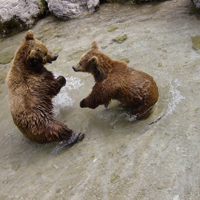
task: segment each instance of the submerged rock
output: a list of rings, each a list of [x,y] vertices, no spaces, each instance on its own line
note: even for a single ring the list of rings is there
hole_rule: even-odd
[[[83,15],[94,12],[99,5],[99,0],[81,0],[83,1],[75,0],[64,0],[66,1],[60,0],[46,0],[48,4],[49,9],[55,16],[59,18],[66,19],[75,18],[81,15]]]
[[[116,26],[112,27],[110,27],[108,31],[111,32],[119,28]]]
[[[33,0],[29,1],[21,0],[11,0],[13,1],[7,0],[0,0],[0,36],[6,35],[13,34],[22,30],[31,28],[36,22],[39,18],[44,15],[46,8],[44,1],[45,0]]]
[[[191,39],[193,44],[192,48],[193,46],[193,49],[198,50],[200,50],[200,36],[193,36],[195,37],[191,37]]]
[[[125,33],[124,35],[117,37],[113,38],[112,41],[119,43],[121,43],[127,39],[127,35]]]

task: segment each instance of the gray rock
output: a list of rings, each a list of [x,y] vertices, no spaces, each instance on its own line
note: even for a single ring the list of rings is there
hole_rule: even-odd
[[[158,2],[161,1],[165,1],[163,0],[104,0],[103,2],[113,3],[117,2],[118,3],[132,3],[130,4],[137,3],[143,3],[147,2],[158,1]]]
[[[51,12],[57,17],[59,18],[66,19],[80,17],[78,16],[83,15],[94,12],[95,10],[99,5],[99,0],[80,0],[82,1],[76,0],[46,0],[47,4],[48,2],[48,7],[50,11]]]
[[[135,0],[105,0],[102,2],[111,3],[135,3]]]
[[[46,8],[45,4],[41,3],[45,1],[37,0],[0,0],[0,35],[5,35],[10,34],[14,32],[30,28],[35,24],[37,19],[41,17],[44,13]]]
[[[200,0],[191,0],[197,9],[200,9]]]

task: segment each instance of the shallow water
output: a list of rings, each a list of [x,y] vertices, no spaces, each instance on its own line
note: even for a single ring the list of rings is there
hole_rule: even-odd
[[[54,99],[55,109],[55,117],[66,124],[76,132],[84,132],[86,135],[84,140],[70,148],[64,149],[59,144],[41,145],[32,143],[23,136],[14,125],[8,108],[7,97],[7,89],[5,78],[11,64],[0,64],[0,125],[1,129],[0,140],[0,172],[1,182],[0,199],[49,199],[92,200],[96,199],[157,200],[163,199],[170,200],[200,200],[200,138],[199,134],[200,114],[199,94],[200,84],[200,53],[193,48],[191,38],[200,34],[200,17],[191,9],[189,0],[174,0],[156,4],[148,4],[137,6],[110,4],[102,5],[98,12],[84,18],[61,22],[51,16],[39,21],[33,29],[35,36],[45,43],[48,48],[60,54],[58,60],[46,67],[57,75],[65,75],[67,83],[58,96]],[[136,121],[129,114],[129,110],[123,107],[113,100],[107,109],[100,105],[96,110],[79,108],[79,102],[90,93],[94,82],[93,78],[90,74],[74,72],[71,67],[78,62],[81,55],[90,48],[90,44],[93,40],[97,41],[101,50],[112,58],[118,60],[129,59],[129,65],[146,72],[155,78],[159,88],[160,97],[150,117],[146,120]],[[0,44],[0,53],[13,54],[22,42],[25,31],[10,38],[3,39]],[[115,43],[111,39],[127,34],[127,39],[121,43]],[[119,27],[113,31],[109,32],[110,27]]]

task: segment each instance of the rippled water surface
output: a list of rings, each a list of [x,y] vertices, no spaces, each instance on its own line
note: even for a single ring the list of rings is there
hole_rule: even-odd
[[[59,54],[57,61],[45,67],[54,72],[56,76],[63,75],[68,80],[66,85],[54,100],[54,109],[55,117],[66,124],[76,132],[85,132],[85,140],[65,150],[58,144],[39,145],[29,141],[22,135],[14,125],[8,108],[7,97],[8,90],[4,79],[12,63],[0,64],[0,125],[1,129],[0,140],[0,199],[37,199],[104,200],[150,200],[158,200],[162,199],[171,200],[200,200],[200,138],[199,134],[200,126],[200,53],[192,47],[191,37],[200,35],[200,16],[195,13],[189,0],[173,0],[155,4],[133,5],[105,4],[95,13],[84,18],[67,21],[59,21],[50,16],[39,21],[33,29],[36,37],[46,44],[47,48]],[[101,105],[95,110],[79,107],[79,102],[89,94],[94,84],[93,78],[90,74],[73,72],[72,66],[78,62],[81,55],[90,49],[90,45],[93,40],[97,40],[100,50],[115,60],[129,60],[129,65],[146,72],[153,76],[159,88],[160,97],[150,117],[145,120],[137,121],[129,115],[129,110],[121,105],[116,101],[112,101],[107,110]],[[0,40],[0,62],[3,55],[12,56],[22,42],[25,32],[12,36],[12,37]],[[112,39],[126,34],[128,39],[121,43],[112,42]],[[109,31],[113,27],[117,27],[114,31]]]

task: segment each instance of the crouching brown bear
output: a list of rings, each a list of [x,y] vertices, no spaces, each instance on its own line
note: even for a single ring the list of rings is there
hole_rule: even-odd
[[[88,107],[94,109],[100,105],[104,104],[106,107],[113,98],[119,101],[123,104],[131,108],[131,114],[136,116],[136,119],[142,119],[147,118],[150,114],[150,112],[157,101],[159,96],[158,92],[158,88],[153,78],[149,75],[143,72],[130,67],[124,62],[118,61],[113,60],[103,53],[99,51],[96,41],[92,41],[91,50],[86,53],[82,55],[78,64],[72,67],[75,72],[88,72],[93,75],[95,80],[95,84],[92,90],[91,94],[80,102],[80,107]]]
[[[38,143],[47,143],[59,141],[63,141],[64,145],[69,145],[83,139],[84,134],[79,134],[77,135],[64,124],[54,119],[52,109],[53,109],[52,98],[58,94],[60,90],[66,83],[65,77],[61,76],[55,78],[52,72],[48,71],[44,66],[44,64],[57,60],[58,55],[48,50],[44,44],[35,38],[33,32],[29,29],[26,33],[24,42],[16,52],[12,65],[7,77],[7,83],[9,90],[9,105],[14,123],[23,134],[29,139]]]

